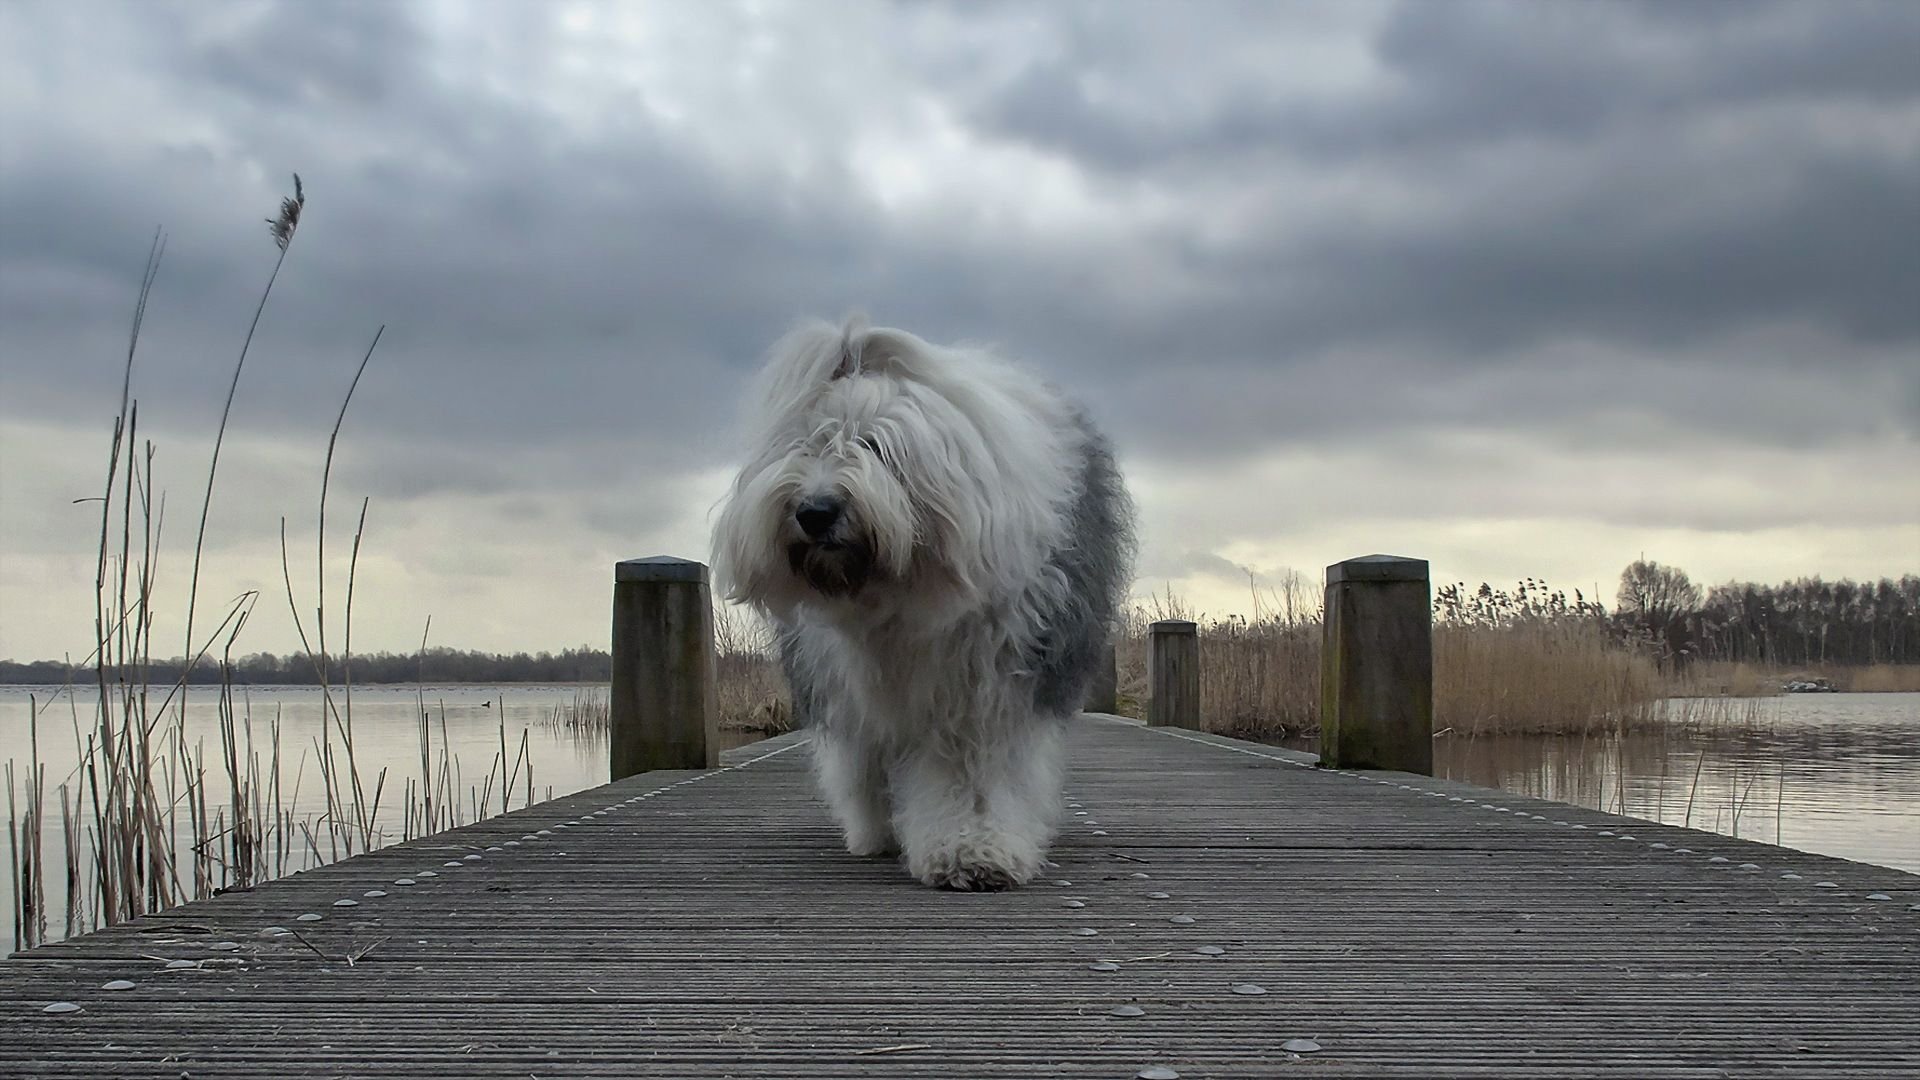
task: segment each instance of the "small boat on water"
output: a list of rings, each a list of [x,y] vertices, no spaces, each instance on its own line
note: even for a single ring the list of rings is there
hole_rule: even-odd
[[[1784,684],[1783,691],[1789,693],[1833,693],[1838,692],[1824,676],[1815,678],[1795,679]]]

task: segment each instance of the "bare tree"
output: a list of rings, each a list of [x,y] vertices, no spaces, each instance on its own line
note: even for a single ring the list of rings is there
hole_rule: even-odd
[[[1700,607],[1703,596],[1701,588],[1691,582],[1687,574],[1678,568],[1665,566],[1643,558],[1631,564],[1623,571],[1616,599],[1618,615],[1633,624],[1657,647],[1661,661],[1683,662],[1693,652],[1687,621]]]

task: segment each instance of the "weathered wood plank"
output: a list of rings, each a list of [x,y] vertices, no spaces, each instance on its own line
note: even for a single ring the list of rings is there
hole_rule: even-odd
[[[814,797],[792,737],[728,755],[728,771],[651,774],[33,952],[0,965],[0,1076],[350,1076],[1127,1077],[1155,1065],[1192,1077],[1264,1076],[1303,1071],[1360,1077],[1917,1076],[1920,1063],[1920,880],[1906,874],[1404,774],[1348,774],[1303,766],[1302,756],[1189,731],[1089,720],[1079,725],[1055,879],[1011,894],[963,895],[923,890],[887,861],[847,857]],[[1296,1061],[1283,1046],[1298,1037],[1322,1047]],[[81,1004],[78,1014],[43,1015],[56,999]]]

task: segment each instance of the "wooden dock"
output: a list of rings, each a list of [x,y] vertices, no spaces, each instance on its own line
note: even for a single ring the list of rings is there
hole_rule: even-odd
[[[1920,1077],[1920,877],[1406,774],[1318,770],[1306,756],[1202,734],[1091,716],[1079,721],[1054,878],[1007,894],[951,894],[915,886],[891,862],[848,857],[811,789],[798,734],[730,753],[718,771],[656,772],[20,955],[0,966],[0,1075],[30,1077],[1252,1077]]]

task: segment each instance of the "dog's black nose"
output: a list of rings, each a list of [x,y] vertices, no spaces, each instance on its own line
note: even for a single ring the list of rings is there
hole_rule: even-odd
[[[827,535],[841,516],[841,506],[838,501],[827,498],[811,498],[801,503],[795,513],[796,520],[805,534],[812,539],[821,539]]]

